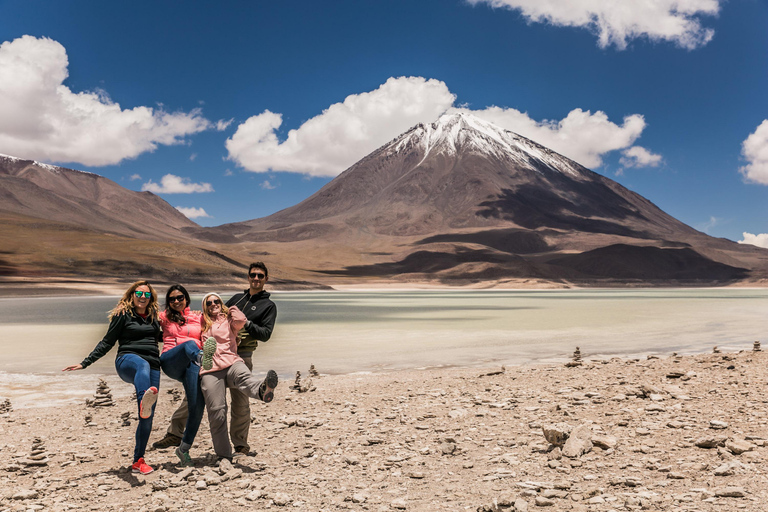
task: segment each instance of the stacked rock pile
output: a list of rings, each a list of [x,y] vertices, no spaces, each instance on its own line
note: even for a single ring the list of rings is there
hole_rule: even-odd
[[[182,395],[180,390],[177,388],[171,388],[167,390],[167,393],[171,395],[172,397],[172,403],[174,403],[178,402],[182,399]]]
[[[309,370],[309,376],[312,377],[318,377],[320,376],[315,367],[314,364],[311,364]]]
[[[754,341],[753,346],[753,350],[754,352],[758,352],[762,350],[760,341]]]
[[[316,387],[313,383],[311,378],[307,379],[303,384],[301,381],[301,372],[297,370],[294,384],[289,388],[302,393],[310,391],[315,391]],[[315,376],[319,375],[312,364],[309,371],[310,376]]]
[[[125,412],[121,414],[122,426],[130,426],[131,424],[130,420],[131,418],[131,413],[129,412]]]
[[[115,404],[111,394],[111,391],[105,380],[101,379],[100,380],[93,400],[86,400],[86,405],[90,407],[105,407],[114,406]]]
[[[294,383],[290,388],[290,389],[299,390],[301,387],[301,375],[300,371],[297,371],[296,374]]]
[[[35,437],[33,441],[31,452],[28,458],[21,461],[22,464],[28,467],[38,467],[47,466],[50,459],[46,453],[44,442],[40,437]]]
[[[572,360],[567,363],[566,364],[567,367],[572,367],[581,366],[583,363],[581,352],[579,347],[577,346],[572,356]]]
[[[12,405],[10,399],[6,398],[1,404],[0,402],[0,414],[7,414],[13,411]]]

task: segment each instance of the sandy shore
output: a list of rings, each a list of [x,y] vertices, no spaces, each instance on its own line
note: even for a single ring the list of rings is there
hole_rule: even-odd
[[[205,419],[192,452],[194,468],[178,468],[172,449],[148,451],[146,459],[157,470],[146,477],[129,473],[136,417],[134,401],[122,397],[114,407],[94,408],[82,404],[48,409],[18,409],[0,415],[0,510],[135,510],[139,511],[288,509],[313,511],[360,510],[476,511],[497,510],[561,510],[756,511],[768,509],[768,420],[765,370],[768,355],[751,351],[658,359],[586,361],[580,366],[548,365],[479,369],[447,369],[312,378],[313,391],[298,392],[282,381],[271,405],[252,401],[251,456],[237,459],[232,468],[216,464]],[[179,393],[176,388],[161,390],[151,442],[162,438]],[[35,438],[40,438],[46,466],[27,466]],[[122,413],[129,413],[131,426],[123,426]]]

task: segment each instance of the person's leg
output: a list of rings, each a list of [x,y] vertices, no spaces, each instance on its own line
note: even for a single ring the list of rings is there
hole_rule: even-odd
[[[221,457],[232,458],[232,449],[227,432],[226,378],[225,380],[226,369],[202,375],[200,384],[208,414],[209,426],[215,453]]]
[[[165,373],[170,377],[183,383],[185,391],[185,399],[187,403],[187,416],[184,428],[181,447],[182,451],[187,452],[194,440],[200,424],[205,407],[199,385],[199,374],[200,368],[197,362],[202,351],[193,340],[189,340],[161,354],[161,365]]]
[[[190,363],[187,368],[185,373],[184,384],[185,393],[188,404],[188,416],[186,423],[182,440],[182,451],[188,451],[194,440],[199,428],[205,408],[205,404],[200,385],[200,367],[195,363]]]
[[[123,354],[116,359],[115,365],[118,374],[123,381],[133,384],[135,388],[140,415],[136,433],[136,444],[134,454],[134,463],[143,458],[151,431],[155,405],[152,405],[151,412],[148,418],[141,418],[141,403],[145,393],[151,387],[159,388],[160,370],[151,370],[148,362],[137,355],[133,354]]]
[[[190,363],[195,361],[200,351],[195,342],[190,340],[176,346],[161,354],[160,359],[163,372],[171,378],[180,382],[184,382],[185,372]]]
[[[250,426],[250,410],[249,397],[237,389],[231,387],[230,391],[231,397],[231,413],[230,436],[236,452],[248,453],[250,450],[248,443],[248,437]],[[241,355],[243,361],[249,372],[252,371],[252,355]]]
[[[262,381],[255,377],[243,362],[237,361],[227,370],[227,385],[233,391],[238,390],[249,397],[259,399],[259,387]]]

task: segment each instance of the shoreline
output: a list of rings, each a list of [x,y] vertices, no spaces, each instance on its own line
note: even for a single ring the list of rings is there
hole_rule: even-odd
[[[359,293],[435,291],[444,292],[555,292],[594,291],[695,290],[766,290],[768,286],[747,286],[737,285],[715,286],[625,286],[607,286],[585,287],[581,286],[553,287],[540,286],[536,287],[494,287],[448,286],[425,283],[421,285],[404,286],[400,284],[393,284],[389,286],[362,284],[357,285],[335,284],[314,288],[279,287],[269,284],[268,291],[279,293]],[[65,283],[49,283],[37,286],[7,286],[7,283],[0,283],[0,299],[25,298],[98,297],[120,297],[129,283],[125,282],[76,286]],[[243,287],[237,284],[203,285],[192,283],[186,287],[191,294],[199,295],[211,290],[239,290]],[[155,286],[159,293],[168,285],[161,283]]]
[[[622,284],[606,283],[596,286],[586,286],[575,283],[559,283],[534,281],[527,278],[514,281],[474,283],[451,286],[432,282],[386,282],[382,281],[351,283],[288,283],[284,285],[269,284],[269,291],[286,292],[365,292],[372,293],[386,291],[398,292],[423,291],[558,291],[593,290],[724,289],[768,289],[768,281],[761,280],[762,286],[755,282],[726,284],[722,286],[707,285],[697,286],[683,286],[677,283],[671,285],[626,283]],[[0,298],[31,297],[102,296],[120,296],[132,280],[81,277],[23,278],[2,277],[0,281]],[[185,283],[185,287],[192,293],[202,293],[211,289],[240,289],[246,284],[239,281],[223,283]],[[159,280],[155,286],[159,290],[172,284]]]
[[[548,364],[508,367],[446,368],[366,374],[326,375],[302,380],[315,391],[300,392],[290,389],[293,382],[281,381],[270,405],[252,400],[251,455],[236,460],[232,469],[215,465],[206,418],[192,449],[193,468],[178,468],[172,449],[147,451],[146,460],[156,471],[146,477],[129,473],[137,407],[130,397],[117,398],[115,407],[91,408],[82,403],[44,409],[19,409],[0,415],[0,447],[7,456],[0,466],[0,511],[42,508],[59,511],[89,508],[116,511],[128,506],[145,510],[183,511],[246,510],[289,507],[307,510],[519,511],[536,509],[590,511],[633,510],[733,512],[764,509],[768,502],[768,412],[764,411],[766,352],[743,351],[645,359],[585,361],[579,366]],[[162,438],[179,396],[162,388],[150,443]],[[35,437],[43,442],[46,466],[25,466]],[[551,444],[559,432],[574,439],[559,447]],[[121,413],[129,414],[131,426],[122,426]]]

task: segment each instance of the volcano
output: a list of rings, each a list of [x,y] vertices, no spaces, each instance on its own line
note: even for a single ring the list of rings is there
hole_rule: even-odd
[[[752,271],[767,268],[766,250],[706,236],[667,214],[645,198],[559,154],[535,142],[467,113],[445,114],[432,124],[419,124],[359,161],[305,201],[264,218],[189,232],[197,236],[262,245],[301,268],[337,278],[386,278],[398,280],[436,280],[443,283],[514,279],[606,284],[612,282],[707,284],[732,282],[748,277]]]

